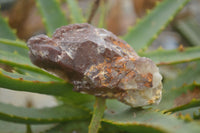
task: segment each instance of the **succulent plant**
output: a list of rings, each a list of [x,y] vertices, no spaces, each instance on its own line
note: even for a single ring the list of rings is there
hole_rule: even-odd
[[[66,18],[62,12],[58,0],[36,0],[45,24],[48,36],[44,35],[34,36],[28,43],[31,50],[31,58],[35,64],[46,69],[54,72],[62,78],[60,78],[41,69],[32,64],[29,58],[28,49],[26,42],[19,40],[11,28],[9,27],[6,19],[0,16],[0,62],[5,68],[0,70],[0,87],[7,89],[18,91],[23,91],[51,95],[57,97],[60,104],[54,107],[40,109],[19,107],[4,103],[0,103],[0,131],[5,133],[12,132],[18,133],[36,131],[42,131],[41,126],[34,126],[43,124],[58,123],[54,128],[42,132],[48,133],[57,132],[72,132],[74,131],[82,133],[87,132],[91,116],[93,115],[89,128],[90,133],[95,128],[101,132],[113,132],[117,133],[134,132],[165,133],[189,133],[187,132],[197,133],[200,131],[199,120],[199,94],[200,50],[199,46],[169,50],[158,49],[151,52],[146,51],[151,42],[157,38],[158,34],[162,31],[178,12],[189,0],[164,0],[161,2],[141,20],[134,27],[129,30],[127,34],[120,39],[111,33],[105,30],[96,28],[88,24],[68,25],[74,23],[85,23],[86,20],[78,6],[77,1],[71,0],[66,1],[70,12],[71,18]],[[154,105],[137,108],[132,107],[159,102],[161,89],[160,82],[161,78],[158,73],[158,69],[155,64],[161,69],[164,65],[177,70],[177,64],[185,63],[188,62],[181,70],[173,80],[165,75],[163,83],[163,97],[159,105]],[[116,58],[110,62],[125,64],[126,67],[119,71],[125,75],[121,76],[114,76],[113,83],[108,80],[104,81],[103,76],[101,72],[106,68],[102,67],[111,63],[105,58],[110,56],[122,57],[122,60]],[[156,96],[152,102],[148,97],[145,101],[132,102],[135,100],[130,100],[132,96],[137,99],[141,100],[141,98],[136,96],[141,91],[154,87],[159,89],[158,97]],[[78,31],[74,26],[81,27],[87,26],[86,30],[88,34],[81,33],[82,28],[79,32],[83,36],[90,34],[95,38],[91,38],[87,41],[72,33],[68,36],[64,35],[63,39],[68,41],[62,41],[61,33],[68,28],[76,29],[74,33]],[[81,48],[89,42],[93,48],[94,54],[91,59],[102,59],[101,61],[96,60],[89,65],[87,63],[88,56],[90,47]],[[122,97],[114,96],[115,91],[110,94],[111,90],[120,90],[118,88],[125,89],[131,96],[126,95]],[[73,43],[78,54],[77,63],[73,63],[77,57],[73,55],[74,49],[70,54],[70,49]],[[89,94],[105,97],[118,99],[123,102],[112,99],[105,100],[104,98],[98,97],[94,106],[95,97]],[[109,48],[105,49],[104,42],[99,44],[100,38],[106,38]],[[82,40],[75,44],[70,38],[70,36]],[[64,58],[72,59],[72,64],[68,64]],[[73,91],[73,85],[75,90],[88,93],[83,94]],[[100,91],[93,91],[93,89],[101,89],[103,88],[103,93]],[[130,76],[125,72],[130,68]],[[137,88],[136,92],[132,93],[132,88]],[[111,70],[115,70],[115,67],[108,66]],[[41,49],[41,53],[38,51],[34,52],[34,49],[38,50]],[[61,72],[53,71],[57,69],[63,71]],[[147,91],[147,95],[154,97]],[[88,84],[90,92],[86,89]],[[106,36],[100,35],[101,33],[106,34]],[[89,67],[81,68],[80,66],[85,66]],[[72,74],[69,74],[70,67]],[[44,52],[44,48],[49,51]],[[112,76],[108,74],[108,79]],[[84,80],[88,83],[84,85]],[[84,63],[78,66],[78,63]],[[99,124],[101,120],[101,129]],[[116,81],[120,81],[118,85]],[[154,83],[157,79],[159,81]]]

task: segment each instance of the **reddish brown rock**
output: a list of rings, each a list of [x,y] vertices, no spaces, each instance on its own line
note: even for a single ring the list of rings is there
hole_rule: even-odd
[[[146,105],[155,103],[159,103],[161,98],[162,86],[161,80],[162,78],[157,67],[150,59],[143,57],[139,57],[135,51],[124,41],[105,29],[100,29],[88,24],[71,24],[73,25],[64,26],[57,29],[51,38],[45,35],[41,35],[35,36],[29,39],[28,44],[30,51],[30,57],[33,63],[38,66],[56,74],[60,77],[71,82],[74,86],[74,90],[79,92],[91,94],[97,96],[108,98],[115,98],[134,107]]]

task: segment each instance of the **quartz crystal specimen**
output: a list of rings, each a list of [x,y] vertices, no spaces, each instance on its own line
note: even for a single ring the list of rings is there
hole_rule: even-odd
[[[138,56],[136,52],[125,42],[110,32],[104,29],[95,28],[94,26],[85,23],[83,24],[74,24],[58,28],[50,39],[47,35],[38,35],[33,37],[28,40],[28,46],[30,50],[30,58],[34,64],[50,72],[51,72],[68,81],[74,85],[74,90],[78,92],[90,94],[105,98],[114,98],[133,107],[142,106],[160,102],[162,90],[162,85],[161,81],[162,77],[159,72],[159,70],[151,60],[147,58]]]

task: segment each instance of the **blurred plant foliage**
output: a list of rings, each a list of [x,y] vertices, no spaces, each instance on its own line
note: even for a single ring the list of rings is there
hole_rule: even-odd
[[[145,107],[134,109],[115,100],[107,100],[107,107],[102,120],[102,126],[99,132],[103,133],[107,132],[112,133],[131,133],[135,132],[162,133],[200,133],[200,125],[199,121],[200,117],[200,55],[200,48],[198,44],[192,47],[186,48],[181,47],[178,49],[168,51],[160,49],[150,52],[145,51],[157,37],[158,35],[184,6],[190,0],[163,0],[162,2],[158,2],[153,10],[149,11],[145,17],[137,22],[135,26],[129,30],[127,34],[122,37],[127,42],[137,51],[139,55],[151,58],[161,68],[165,66],[177,69],[180,66],[184,65],[178,73],[177,76],[171,79],[165,75],[164,80],[163,99],[159,105]],[[74,132],[83,133],[87,132],[89,123],[93,110],[94,97],[89,95],[81,94],[72,91],[72,85],[38,68],[31,63],[28,57],[28,49],[25,42],[17,38],[14,30],[9,27],[7,19],[0,16],[0,62],[1,66],[10,67],[9,72],[5,69],[0,69],[0,87],[7,89],[18,91],[24,91],[51,95],[57,97],[61,104],[55,107],[38,109],[32,108],[26,108],[18,107],[0,102],[0,132],[8,133],[16,133],[31,132],[30,127],[39,128],[33,125],[40,125],[52,123],[58,123],[56,126],[43,133],[70,133]],[[61,10],[59,0],[36,0],[37,5],[42,17],[46,28],[47,34],[51,36],[53,32],[58,27],[72,23],[78,23],[87,22],[79,7],[77,1],[73,0],[66,0],[70,16],[68,19]],[[183,30],[186,37],[189,35],[189,43],[196,44],[198,39],[196,34],[197,32],[195,27]],[[105,18],[105,12],[100,16],[99,24],[102,28]],[[179,30],[191,21],[185,23],[179,23]],[[103,11],[104,6],[101,5],[99,11]],[[26,125],[29,127],[26,131]]]

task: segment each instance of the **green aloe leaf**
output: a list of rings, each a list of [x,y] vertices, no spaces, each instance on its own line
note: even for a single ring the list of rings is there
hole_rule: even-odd
[[[180,33],[189,41],[191,45],[198,46],[200,46],[200,41],[199,36],[200,38],[199,34],[200,36],[200,26],[198,22],[193,18],[186,18],[188,19],[184,19],[179,21],[175,24],[175,26]]]
[[[27,49],[28,51],[28,47],[27,47],[25,42],[21,41],[13,40],[8,39],[0,38],[0,43],[2,43],[6,45],[13,46],[14,47],[15,46],[20,48]]]
[[[187,85],[195,84],[196,85],[200,85],[200,74],[199,76],[200,70],[200,63],[199,61],[197,62],[190,64],[192,65],[187,65],[186,69],[182,69],[181,71],[175,78],[166,80],[165,83],[165,88],[171,89],[172,88],[177,88]]]
[[[43,81],[63,81],[63,80],[55,76],[48,73],[49,72],[44,71],[41,69],[34,67],[28,65],[16,64],[12,62],[9,62],[0,60],[0,63],[2,63],[6,65],[8,65],[12,67],[11,70],[12,68],[11,72],[12,71],[11,73],[16,72],[19,74],[22,74],[17,77],[24,76],[29,76],[33,78],[34,80]],[[16,76],[11,74],[8,76],[12,76],[10,77],[14,76],[13,78]]]
[[[32,66],[34,65],[31,63],[29,57],[28,59],[28,54],[27,56],[23,56],[17,52],[11,52],[0,50],[0,62],[12,62],[16,64],[22,64]]]
[[[11,66],[13,70],[15,70],[20,73],[25,75],[29,75],[33,77],[37,80],[37,78],[40,77],[44,77],[48,78],[48,81],[61,81],[61,79],[53,75],[48,73],[37,67],[32,64],[29,59],[25,57],[20,55],[17,53],[12,53],[1,51],[0,52],[0,63],[6,65]],[[41,78],[38,79],[39,80]]]
[[[137,51],[138,51],[145,48],[146,46],[150,45],[152,41],[156,39],[159,33],[166,27],[169,22],[173,20],[174,16],[178,13],[178,11],[184,7],[184,6],[189,0],[165,0],[156,6],[154,10],[150,11],[146,17],[136,24],[124,37],[125,41],[126,41]]]
[[[146,133],[166,133],[166,132],[158,127],[150,125],[138,124],[127,123],[125,124],[117,123],[113,124],[112,122],[102,122],[102,128],[100,129],[100,133],[106,133],[104,132],[115,133],[139,133],[137,132]]]
[[[7,20],[1,16],[1,13],[0,15],[0,30],[1,28],[0,33],[0,50],[5,51],[18,53],[22,55],[28,56],[28,50],[24,47],[27,47],[20,44],[23,44],[19,41],[15,41],[17,38],[13,31],[8,25]]]
[[[199,103],[199,99],[194,99],[192,98],[197,98],[199,86],[200,86],[200,80],[199,71],[200,63],[198,62],[194,62],[187,65],[185,64],[186,69],[184,69],[182,68],[179,75],[172,79],[166,78],[163,85],[163,96],[160,104],[152,107],[161,110],[165,110],[168,112],[177,112],[183,114],[189,114],[191,118],[193,116],[194,119],[193,113],[198,112],[200,106]]]
[[[27,57],[29,56],[23,56],[20,54],[16,52],[12,53],[7,51],[1,51],[0,49],[0,63],[3,64],[10,66],[15,70],[21,73],[21,74],[30,75],[33,77],[38,78],[38,77],[43,77],[48,79],[48,81],[56,81],[54,80],[60,81],[60,79],[40,69],[35,66],[31,63],[29,58]],[[14,44],[17,42],[13,42]],[[20,45],[21,47],[24,45]],[[41,78],[37,79],[39,80]],[[1,38],[0,40],[1,42]]]
[[[11,28],[9,26],[6,19],[1,16],[1,13],[0,16],[0,30],[1,28],[0,33],[0,38],[3,38],[12,40],[16,40],[17,38],[15,34]]]
[[[34,77],[30,75],[24,75],[16,73],[11,73],[1,70],[0,73],[0,87],[9,89],[19,91],[23,91],[32,92],[36,93],[53,95],[58,96],[62,96],[67,94],[69,95],[74,93],[76,93],[72,91],[72,85],[64,81],[46,81],[49,79],[40,79],[44,81],[38,81],[38,77]]]
[[[179,49],[171,50],[167,50],[159,49],[152,52],[148,52],[148,53],[141,52],[139,53],[141,57],[142,56],[147,57],[152,59],[157,65],[165,65],[181,63],[194,61],[196,60],[200,60],[200,47],[193,47],[191,48],[183,48],[183,50]]]
[[[26,126],[25,124],[17,123],[10,122],[6,121],[0,120],[0,129],[1,133],[27,133],[26,130],[27,132]],[[43,132],[48,129],[52,127],[52,124],[48,124],[44,125],[31,125],[31,129],[33,132],[34,133],[38,133]]]
[[[25,133],[26,131],[26,126],[23,124],[13,123],[1,120],[0,121],[0,131],[3,133]]]
[[[22,74],[20,73],[15,71],[14,69],[12,72],[7,72],[1,69],[0,68],[0,72],[4,75],[11,77],[9,78],[22,79],[20,80],[34,81],[47,82],[51,81],[53,82],[53,79],[50,78],[48,77],[38,75],[33,72],[31,73],[26,73],[26,72],[22,70],[23,71],[18,70],[24,74]],[[55,78],[54,81],[58,81],[59,80],[55,80]]]
[[[88,129],[89,121],[85,120],[81,120],[77,121],[71,121],[66,123],[62,123],[53,128],[48,130],[45,132],[43,133],[74,133],[72,132],[81,133],[87,133],[88,131]]]
[[[2,39],[0,39],[0,51],[12,53],[10,54],[18,54],[22,56],[27,60],[29,56],[28,55],[28,48],[27,50],[26,46],[20,44],[22,44],[21,42],[19,43],[16,41],[10,41],[9,39],[9,41]],[[9,56],[8,58],[10,58]]]
[[[85,18],[83,17],[82,12],[78,4],[78,1],[76,0],[66,0],[68,8],[69,8],[70,12],[71,21],[73,21],[70,23],[81,23],[85,22]]]
[[[171,115],[164,114],[160,112],[156,112],[148,109],[144,110],[140,108],[137,109],[131,108],[128,106],[118,102],[114,100],[111,100],[107,102],[107,109],[104,115],[103,122],[110,124],[110,126],[114,125],[119,127],[117,128],[121,128],[125,131],[133,133],[131,132],[139,132],[144,131],[145,128],[154,128],[151,131],[154,133],[153,131],[156,130],[157,132],[178,133],[185,133],[192,132],[196,133],[200,131],[200,128],[198,123],[194,122],[190,122],[186,123],[184,120],[178,119],[175,116]],[[127,127],[125,128],[122,127]]]
[[[72,120],[82,119],[90,117],[89,113],[86,111],[82,110],[79,108],[64,104],[59,106],[46,108],[40,109],[29,108],[17,107],[12,105],[1,103],[0,104],[0,119],[7,121],[15,122],[19,123],[32,124],[43,124],[52,123],[63,122],[67,121]]]
[[[11,51],[7,51],[4,49],[0,50],[0,63],[3,64],[10,66],[15,70],[23,74],[28,75],[26,74],[33,76],[31,77],[39,78],[38,81],[40,78],[38,77],[42,77],[44,78],[49,80],[47,81],[56,81],[54,80],[60,81],[60,79],[48,73],[43,71],[35,66],[31,63],[29,58],[28,57],[28,49],[25,43],[20,41],[15,41],[4,39],[0,39],[0,43],[2,43],[0,46],[4,45],[6,47]],[[18,49],[20,51],[15,51]],[[21,51],[20,53],[18,52]]]
[[[172,108],[176,106],[175,103],[176,98],[177,98],[182,95],[182,94],[187,93],[188,90],[193,90],[195,86],[193,85],[183,87],[177,88],[169,89],[165,87],[165,83],[163,87],[164,88],[163,91],[162,99],[159,105],[152,106],[154,107],[154,108],[162,110],[166,110]]]
[[[191,100],[189,103],[179,106],[178,106],[174,108],[172,108],[164,112],[175,112],[183,110],[188,109],[195,107],[200,107],[200,99],[195,99]]]
[[[68,22],[65,15],[63,13],[60,8],[60,6],[58,0],[37,0],[37,5],[39,8],[43,17],[43,20],[45,24],[47,32],[48,32],[48,35],[52,35],[55,30],[60,27],[64,25],[67,25],[68,23]]]
[[[187,121],[192,121],[199,120],[200,116],[199,118],[200,113],[199,106],[197,107],[187,108],[183,110],[177,111],[176,110],[174,114],[178,116],[178,117]]]
[[[199,120],[200,118],[200,110],[198,110],[198,113],[194,113],[193,111],[193,115],[194,119]]]
[[[144,109],[140,108],[136,109],[138,108],[132,109],[131,107],[119,102],[115,100],[107,100],[107,109],[103,120],[106,124],[104,125],[110,124],[107,126],[110,126],[116,128],[116,129],[115,133],[121,131],[134,132],[144,132],[146,131],[154,133],[155,132],[182,132],[182,130],[180,130],[174,131],[177,129],[172,126],[174,125],[172,124],[182,127],[192,125],[196,128],[194,131],[200,131],[200,130],[197,123],[189,124],[185,123],[184,122],[183,120],[179,120],[173,116],[171,115],[165,115],[160,112],[156,112],[155,110],[150,110],[147,108],[159,109],[159,110],[164,112],[168,109],[174,109],[175,105],[175,100],[180,96],[190,90],[192,91],[196,86],[197,85],[192,85],[174,89],[167,89],[164,83],[163,96],[163,97],[160,104],[158,105],[144,107]],[[177,110],[173,110],[176,111],[185,111],[185,110],[199,106],[199,100],[192,101],[192,100],[188,102],[190,103],[185,103],[181,106],[178,106]],[[92,110],[92,103],[87,103],[83,105],[90,110],[91,112]],[[198,111],[198,109],[191,111],[190,115],[192,116],[194,112]],[[170,124],[166,125],[164,124],[170,122],[174,123]],[[107,129],[109,128],[105,127],[106,131],[109,130]],[[185,131],[188,132],[189,130]],[[153,122],[156,121],[155,123]],[[157,124],[160,123],[159,125]],[[170,130],[167,129],[169,128]]]
[[[94,101],[94,97],[90,95],[82,94],[72,91],[72,88],[73,86],[65,81],[47,73],[42,71],[41,73],[41,75],[37,73],[37,71],[41,71],[40,69],[35,69],[37,70],[33,70],[33,72],[28,71],[28,73],[20,74],[21,73],[12,72],[14,73],[7,72],[3,70],[0,71],[0,87],[9,89],[17,91],[24,91],[36,93],[45,94],[56,96],[63,96],[58,98],[66,103],[69,103],[80,106],[81,104],[89,102]]]

